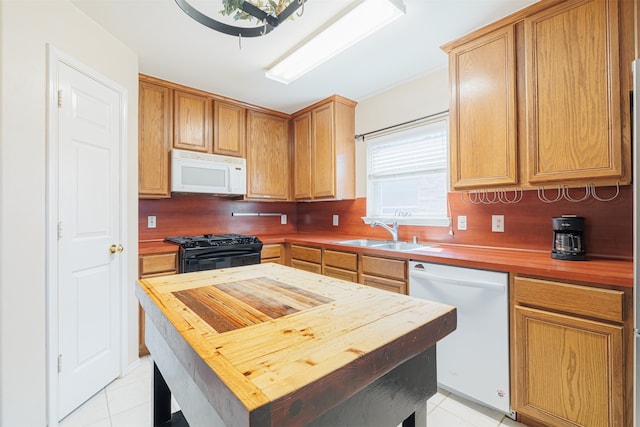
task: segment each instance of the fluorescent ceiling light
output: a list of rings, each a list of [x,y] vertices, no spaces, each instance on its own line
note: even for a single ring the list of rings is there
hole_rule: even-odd
[[[363,0],[309,40],[266,71],[266,77],[285,84],[290,83],[324,62],[405,14],[405,8],[402,0]]]

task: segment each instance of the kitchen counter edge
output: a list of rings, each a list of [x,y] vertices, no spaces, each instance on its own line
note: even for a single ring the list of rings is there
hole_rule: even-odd
[[[625,287],[633,287],[633,261],[609,259],[588,259],[584,261],[568,261],[551,259],[549,251],[539,251],[437,243],[433,246],[418,250],[405,252],[353,246],[335,243],[344,240],[357,239],[359,236],[297,233],[285,235],[259,235],[260,240],[265,244],[286,243],[320,247],[333,250],[356,253],[363,253],[399,259],[411,260],[498,271],[555,279],[569,280],[576,282]],[[145,255],[178,251],[177,245],[161,241],[139,242],[139,255]]]

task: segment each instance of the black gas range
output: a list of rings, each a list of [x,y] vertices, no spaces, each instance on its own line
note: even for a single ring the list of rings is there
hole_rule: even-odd
[[[203,234],[205,235],[191,236],[167,237],[165,241],[174,243],[179,245],[179,273],[183,273],[206,270],[240,266],[260,263],[260,255],[263,244],[257,237],[238,234]]]

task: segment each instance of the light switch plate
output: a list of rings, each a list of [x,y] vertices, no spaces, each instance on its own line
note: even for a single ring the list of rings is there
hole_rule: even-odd
[[[492,232],[504,232],[504,215],[492,215]]]
[[[335,214],[333,216],[333,226],[338,226],[339,224],[339,215]]]
[[[286,214],[282,214],[281,217],[281,223],[282,225],[286,225],[287,223],[287,216]]]
[[[156,216],[148,216],[148,228],[156,228]]]
[[[460,230],[467,230],[467,217],[465,216],[458,216],[457,219],[457,229]]]

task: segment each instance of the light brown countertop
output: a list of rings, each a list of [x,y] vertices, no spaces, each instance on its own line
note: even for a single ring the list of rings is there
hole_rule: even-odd
[[[402,252],[363,247],[350,246],[334,243],[338,241],[352,239],[360,237],[335,235],[307,234],[299,234],[279,236],[259,236],[263,243],[289,243],[320,246],[326,248],[358,253],[365,253],[402,259],[407,259],[498,271],[581,282],[627,287],[633,287],[633,265],[632,261],[601,259],[589,259],[585,261],[568,261],[551,259],[549,251],[538,251],[446,244],[438,243],[434,246],[420,250],[408,252]]]
[[[277,243],[289,243],[321,247],[356,253],[365,253],[401,259],[407,259],[491,270],[556,279],[625,287],[633,287],[633,262],[624,260],[590,259],[583,261],[568,261],[551,259],[549,251],[537,251],[448,244],[440,244],[420,250],[404,252],[343,245],[334,242],[343,240],[356,239],[360,236],[297,233],[284,235],[258,235],[264,244]],[[177,245],[161,242],[146,242],[139,245],[139,254],[145,254],[177,251]]]

